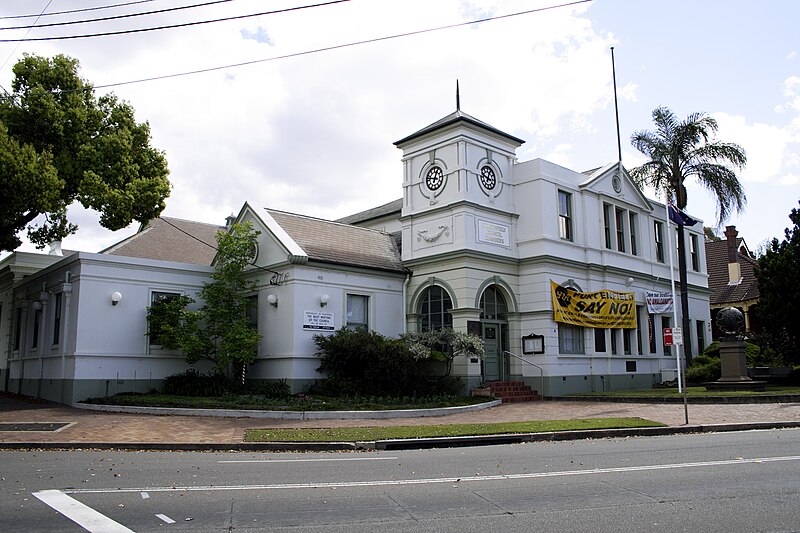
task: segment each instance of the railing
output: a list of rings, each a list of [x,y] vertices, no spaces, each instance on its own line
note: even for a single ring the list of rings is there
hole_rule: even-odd
[[[544,387],[543,370],[540,366],[535,364],[520,356],[509,351],[505,350],[502,355],[503,355],[504,359],[506,355],[513,357],[525,363],[535,367],[539,370],[540,374],[540,382],[541,386],[538,392],[540,396],[544,396]],[[502,372],[502,379],[505,380],[505,360],[503,360],[503,364],[501,366]]]

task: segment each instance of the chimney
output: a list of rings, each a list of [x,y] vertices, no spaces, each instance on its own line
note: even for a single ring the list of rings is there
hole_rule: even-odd
[[[50,248],[48,254],[50,255],[61,256],[63,255],[61,247],[63,241],[57,240],[49,243]]]
[[[734,226],[726,226],[724,234],[726,238],[728,262],[729,281],[728,285],[737,285],[742,282],[741,267],[739,263],[737,241],[738,232]]]

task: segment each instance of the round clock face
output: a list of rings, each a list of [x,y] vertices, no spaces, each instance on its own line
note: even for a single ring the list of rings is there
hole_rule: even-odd
[[[432,166],[429,170],[426,175],[425,182],[428,188],[434,191],[438,189],[442,186],[444,178],[441,168],[437,166]]]
[[[492,168],[488,166],[481,167],[480,176],[480,182],[486,189],[491,190],[495,187],[496,183],[496,177],[494,172]]]

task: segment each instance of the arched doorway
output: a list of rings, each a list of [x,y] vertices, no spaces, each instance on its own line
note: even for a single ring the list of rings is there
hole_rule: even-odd
[[[483,381],[494,381],[504,379],[509,375],[509,364],[502,355],[507,348],[508,340],[508,328],[507,315],[508,309],[505,297],[496,285],[489,285],[484,291],[480,299],[482,335],[484,344],[485,354],[483,364]]]

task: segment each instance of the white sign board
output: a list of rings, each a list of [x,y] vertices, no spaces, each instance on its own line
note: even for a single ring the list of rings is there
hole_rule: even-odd
[[[332,331],[335,329],[334,322],[334,313],[328,312],[304,311],[303,330]]]
[[[683,344],[682,339],[682,328],[678,327],[674,327],[673,329],[672,327],[673,343],[675,345],[681,345]]]
[[[509,226],[478,219],[477,222],[477,240],[481,242],[503,246],[507,247],[510,246]]]

